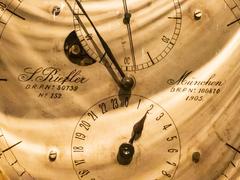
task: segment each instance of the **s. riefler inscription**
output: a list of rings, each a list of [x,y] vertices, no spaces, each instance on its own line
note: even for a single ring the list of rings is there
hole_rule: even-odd
[[[39,67],[37,68],[28,67],[24,68],[23,73],[18,76],[18,80],[21,82],[24,82],[25,89],[30,90],[38,90],[38,97],[45,98],[50,97],[48,98],[57,99],[62,98],[62,92],[71,91],[77,91],[80,85],[87,83],[89,79],[87,78],[83,75],[81,70],[79,70],[75,69],[67,73],[63,72],[63,70],[59,68],[53,67]]]
[[[170,79],[166,82],[170,85],[172,85],[171,89],[170,87],[170,92],[175,93],[185,93],[186,95],[185,101],[203,101],[204,99],[204,95],[211,94],[216,95],[220,93],[222,88],[224,84],[224,82],[216,79],[216,74],[211,74],[208,78],[204,79],[199,79],[191,76],[192,72],[193,71],[185,71],[181,76],[181,77],[175,80],[174,79]]]

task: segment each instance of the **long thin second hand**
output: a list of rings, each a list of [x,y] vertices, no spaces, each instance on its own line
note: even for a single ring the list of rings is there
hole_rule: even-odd
[[[90,35],[88,31],[79,17],[78,14],[76,14],[70,5],[67,0],[65,0],[65,1],[73,15],[74,15],[81,27],[84,31],[86,34],[86,35],[90,37]],[[88,39],[90,40],[97,52],[99,56],[99,57],[103,57],[103,54],[99,48],[98,48],[96,44],[92,38]]]
[[[133,43],[132,32],[130,23],[131,15],[128,10],[127,4],[126,0],[122,0],[124,8],[124,17],[123,21],[125,25],[126,24],[127,27],[129,40],[131,53],[134,70],[135,73],[136,71],[136,63],[135,52]]]
[[[79,17],[79,14],[74,12],[73,8],[71,6],[67,0],[65,0],[66,3],[72,13],[75,17],[82,28],[87,35],[87,36],[91,37],[89,39],[97,52],[97,53],[101,59],[100,59],[99,63],[102,62],[103,62],[103,63],[114,80],[119,86],[122,86],[123,85],[121,81],[119,79],[117,75],[113,69],[112,70],[111,65],[106,58],[106,51],[105,49],[105,53],[102,53],[98,46],[90,35],[88,31],[83,23]]]
[[[81,3],[79,0],[75,0],[79,7],[82,11],[92,26],[100,41],[106,53],[114,65],[121,76],[123,80],[126,76],[125,73],[124,73],[119,65],[116,60],[111,50],[100,34],[96,28],[92,21],[86,12]]]

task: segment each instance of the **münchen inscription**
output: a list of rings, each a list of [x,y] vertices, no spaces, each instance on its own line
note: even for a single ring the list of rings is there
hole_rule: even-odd
[[[224,83],[223,81],[217,79],[217,75],[216,74],[212,74],[208,77],[207,78],[202,80],[202,79],[191,76],[193,72],[194,71],[185,71],[179,78],[175,79],[170,79],[166,82],[173,87],[169,88],[171,93],[185,93],[186,95],[185,101],[203,101],[206,94],[211,94],[216,95],[220,93]]]
[[[221,81],[219,81],[215,79],[216,75],[217,74],[213,74],[206,80],[196,80],[193,78],[189,78],[189,77],[192,72],[193,71],[186,71],[180,78],[176,80],[172,79],[170,79],[166,82],[170,85],[178,85],[195,86],[223,86],[224,83]]]

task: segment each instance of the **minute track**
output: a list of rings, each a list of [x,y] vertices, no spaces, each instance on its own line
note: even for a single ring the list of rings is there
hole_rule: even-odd
[[[109,13],[98,15],[100,16],[91,15],[93,23],[96,21],[104,22],[99,29],[100,33],[108,44],[116,58],[122,70],[132,72],[149,68],[165,59],[167,60],[167,56],[175,45],[180,34],[182,19],[181,6],[178,0],[167,1],[171,11],[165,14],[164,10],[161,6],[160,1],[155,1],[150,5],[133,7],[129,1],[127,9],[124,0],[122,3],[118,2],[108,11]],[[77,24],[74,20],[75,29],[79,37],[85,37],[84,31]],[[99,58],[91,44],[86,41],[87,44],[92,52],[92,58]],[[83,12],[75,4],[75,11],[81,13]],[[169,22],[169,27],[165,29],[163,25],[165,22]],[[125,18],[126,26],[123,22],[122,17],[131,15],[131,17]],[[150,50],[153,62],[150,60],[147,54]],[[146,39],[151,39],[151,41],[145,42],[143,37],[147,36]],[[144,27],[149,30],[143,33],[142,28]],[[131,26],[126,20],[131,18]],[[82,1],[82,4],[88,4],[88,1]],[[112,30],[108,32],[110,25]],[[147,18],[147,14],[152,15]],[[131,11],[127,10],[130,6]],[[97,37],[93,35],[93,39]],[[84,20],[83,16],[80,17]],[[164,36],[167,40],[163,39]],[[156,11],[157,7],[159,11]],[[150,26],[150,22],[153,22]],[[136,60],[136,66],[134,65]],[[125,5],[123,10],[123,5]]]

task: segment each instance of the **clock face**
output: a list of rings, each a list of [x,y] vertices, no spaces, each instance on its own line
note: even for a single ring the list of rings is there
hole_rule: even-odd
[[[187,0],[100,0],[50,0],[0,0],[0,169],[0,179],[105,179],[142,179],[163,180],[172,179],[183,180],[191,178],[195,180],[216,180],[239,179],[240,130],[239,132],[240,113],[239,79],[240,73],[239,55],[240,37],[240,0],[230,0],[195,1]]]
[[[73,133],[72,140],[72,160],[75,171],[79,179],[112,179],[108,172],[113,172],[115,179],[123,179],[127,176],[129,180],[138,177],[141,179],[173,179],[178,166],[181,152],[180,138],[174,122],[167,112],[162,107],[148,99],[135,95],[131,95],[131,98],[126,96],[121,99],[117,96],[113,96],[102,100],[87,110],[80,119]],[[131,163],[123,166],[118,158],[119,148],[123,143],[126,144],[133,144],[134,150],[133,158]],[[134,129],[142,123],[144,125],[143,129],[141,133],[141,137],[137,138],[135,142],[130,143]],[[103,162],[108,166],[101,166]],[[132,112],[130,118],[128,112]]]
[[[98,27],[100,33],[109,44],[121,67],[125,71],[135,71],[148,68],[165,59],[165,58],[173,48],[176,43],[181,31],[182,18],[181,7],[178,0],[172,1],[142,1],[139,3],[134,2],[136,1],[129,2],[128,7],[120,1],[111,1],[106,7],[99,11],[91,14],[93,6],[90,6],[92,1],[83,1],[82,4],[86,6],[86,10],[87,12],[89,7],[89,14],[96,24],[100,24]],[[73,10],[81,14],[79,18],[83,22],[86,29],[80,25],[78,18],[74,15],[74,26],[83,47],[92,58],[99,61],[102,57],[98,55],[91,41],[96,39],[96,35],[93,31],[82,11],[76,3]],[[102,7],[106,5],[106,3],[104,1],[97,4]],[[166,8],[167,13],[163,13],[163,8]],[[128,9],[123,12],[123,6]],[[130,21],[129,24],[125,21]],[[109,34],[113,34],[110,37]]]

